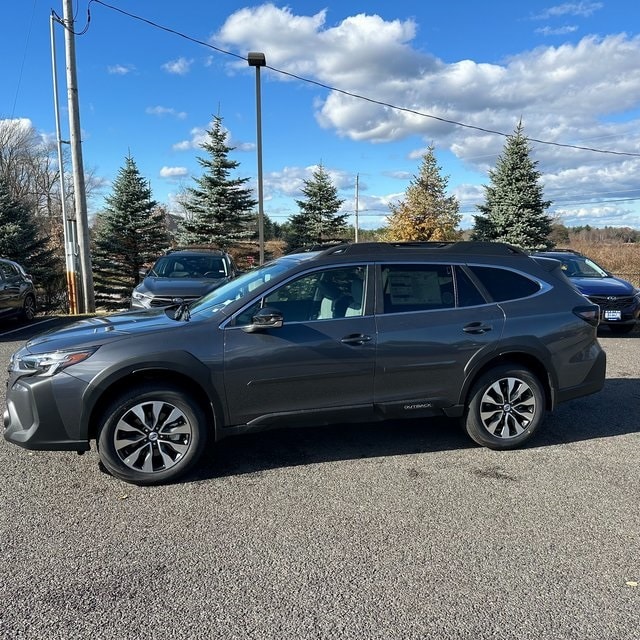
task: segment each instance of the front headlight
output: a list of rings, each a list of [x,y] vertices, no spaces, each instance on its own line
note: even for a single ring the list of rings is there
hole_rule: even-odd
[[[98,347],[92,347],[87,349],[77,350],[56,351],[48,353],[38,354],[14,354],[11,360],[10,367],[13,372],[25,374],[52,376],[68,367],[79,363],[85,360],[95,353]]]
[[[132,295],[133,298],[140,301],[147,301],[149,300],[153,297],[149,295],[136,290],[133,290]]]

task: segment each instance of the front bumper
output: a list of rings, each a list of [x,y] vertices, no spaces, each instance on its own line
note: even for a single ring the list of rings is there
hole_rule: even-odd
[[[628,296],[622,297],[611,296],[610,298],[603,296],[586,296],[589,300],[600,307],[600,324],[607,325],[629,325],[640,321],[640,301],[635,297]]]
[[[27,377],[16,380],[7,390],[7,405],[3,415],[4,437],[7,441],[27,449],[36,450],[86,451],[90,449],[88,437],[80,437],[80,410],[77,399],[81,396],[75,394],[75,401],[59,402],[58,398],[65,398],[64,387],[70,385],[77,386],[79,381],[66,375],[62,374],[53,378],[43,378]]]

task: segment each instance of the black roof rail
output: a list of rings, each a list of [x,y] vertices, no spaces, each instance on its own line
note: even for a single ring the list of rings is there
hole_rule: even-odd
[[[419,252],[423,251],[449,253],[457,253],[469,255],[486,255],[490,256],[511,255],[528,255],[522,250],[506,243],[478,241],[458,241],[454,242],[370,242],[342,244],[323,250],[322,255],[342,254],[371,256],[381,253],[387,253],[396,251],[399,253],[413,251]]]
[[[299,246],[287,252],[288,256],[290,254],[314,252],[323,251],[327,249],[345,245],[352,242],[344,239],[328,239],[318,243],[308,244]]]
[[[574,254],[580,256],[584,255],[579,251],[567,248],[554,248],[552,249],[547,249],[542,251],[538,251],[534,253],[569,253]]]
[[[164,251],[164,255],[168,255],[177,252],[211,252],[224,253],[224,250],[217,246],[207,245],[193,245],[189,246],[178,246],[170,248]]]

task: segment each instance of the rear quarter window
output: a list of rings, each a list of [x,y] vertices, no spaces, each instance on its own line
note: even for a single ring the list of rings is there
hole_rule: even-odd
[[[470,266],[468,268],[485,288],[494,301],[498,302],[523,298],[533,295],[539,292],[541,288],[539,283],[519,273],[498,267]]]

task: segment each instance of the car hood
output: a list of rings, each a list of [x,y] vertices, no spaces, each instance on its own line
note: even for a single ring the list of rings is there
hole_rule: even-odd
[[[173,278],[147,277],[143,281],[136,289],[142,293],[147,293],[155,296],[170,297],[200,297],[212,291],[228,281],[230,278],[200,278],[196,279],[190,278]]]
[[[61,329],[55,329],[36,336],[27,342],[26,347],[31,353],[42,353],[55,350],[62,350],[99,345],[121,339],[130,335],[166,329],[170,330],[184,326],[184,322],[175,320],[166,313],[164,309],[155,309],[147,311],[136,311],[97,317],[81,320]]]
[[[606,278],[569,278],[583,295],[602,295],[607,296],[611,295],[624,296],[633,295],[635,292],[633,285],[626,281],[613,277]]]

